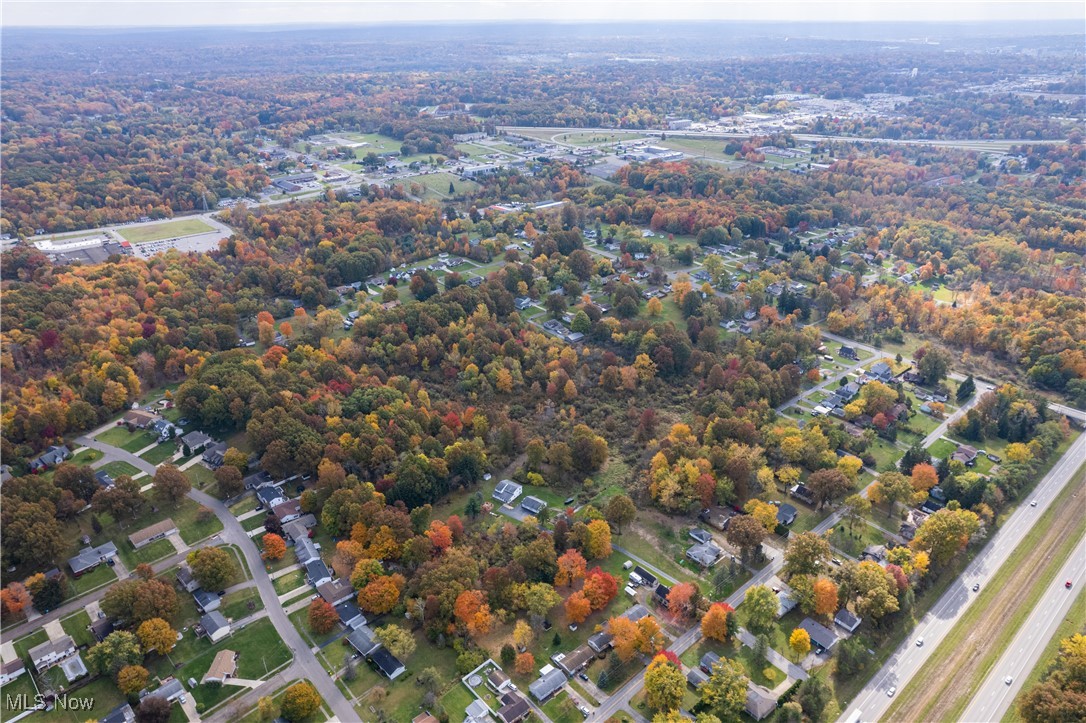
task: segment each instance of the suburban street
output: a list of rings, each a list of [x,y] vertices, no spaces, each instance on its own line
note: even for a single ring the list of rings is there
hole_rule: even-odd
[[[892,686],[902,689],[923,665],[975,598],[971,590],[973,584],[984,585],[989,577],[999,569],[1063,488],[1074,479],[1080,485],[1083,480],[1075,475],[1086,457],[1086,435],[1080,435],[1034,490],[1028,500],[1037,502],[1036,508],[1023,502],[941,598],[922,619],[916,628],[858,694],[839,720],[843,722],[861,710],[864,720],[876,720],[884,714],[892,701],[886,691]],[[915,646],[915,639],[924,637],[925,644],[921,647]]]
[[[221,501],[199,490],[193,489],[187,494],[191,499],[213,511],[223,525],[223,532],[211,537],[211,541],[234,545],[241,550],[269,617],[277,631],[294,654],[293,662],[280,674],[248,693],[244,697],[271,695],[281,684],[277,680],[307,679],[312,682],[339,721],[350,721],[358,717],[353,707],[321,665],[290,619],[280,603],[272,581],[265,569],[260,553],[236,518]],[[121,460],[133,465],[153,478],[156,469],[154,465],[133,454],[86,436],[75,440],[76,444],[102,451],[106,460]],[[216,722],[230,720],[234,706],[230,705],[204,720]],[[90,599],[84,597],[79,603],[84,604]]]
[[[1027,676],[1039,660],[1046,647],[1077,598],[1082,585],[1086,583],[1086,538],[1083,538],[1040,600],[1028,619],[988,675],[963,714],[963,719],[970,721],[999,721],[1010,707],[1024,684]],[[1063,583],[1072,581],[1072,589],[1067,589]],[[1005,682],[1008,677],[1013,681],[1009,685]]]

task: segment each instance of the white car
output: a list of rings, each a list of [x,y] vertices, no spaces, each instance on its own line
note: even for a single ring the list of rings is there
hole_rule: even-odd
[[[1038,503],[1037,504],[1037,500],[1034,500],[1030,502],[1030,506],[1032,507],[1036,507]]]
[[[892,685],[887,691],[887,693],[888,697],[892,697],[895,695],[896,691],[896,687]]]
[[[1009,676],[1007,677],[1006,677],[1004,681],[1006,685],[1010,686],[1013,682],[1013,677]]]
[[[924,643],[924,641],[922,637],[916,640],[916,646],[918,647],[922,647]]]

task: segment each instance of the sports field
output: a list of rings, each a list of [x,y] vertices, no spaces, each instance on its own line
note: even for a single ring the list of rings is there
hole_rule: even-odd
[[[118,233],[131,243],[141,243],[206,233],[215,231],[213,227],[198,219],[183,219],[155,224],[144,225],[126,228],[118,229]]]

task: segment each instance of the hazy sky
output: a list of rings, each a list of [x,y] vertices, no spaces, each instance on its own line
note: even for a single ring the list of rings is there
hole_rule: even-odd
[[[0,22],[5,26],[43,26],[48,27],[242,25],[318,23],[355,24],[391,22],[425,22],[511,20],[591,21],[604,20],[780,20],[829,22],[842,21],[885,21],[1068,20],[1086,22],[1086,3],[1080,0],[757,0],[493,0],[184,0],[4,0]]]

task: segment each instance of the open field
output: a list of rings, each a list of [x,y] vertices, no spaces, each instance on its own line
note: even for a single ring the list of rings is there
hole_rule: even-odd
[[[438,173],[415,176],[410,179],[411,184],[417,183],[426,189],[425,196],[441,199],[446,199],[451,197],[449,193],[449,186],[451,182],[454,190],[453,196],[458,196],[462,194],[472,192],[480,188],[479,184],[469,180],[464,180],[452,173],[442,172]]]
[[[213,232],[215,229],[199,219],[183,219],[167,222],[122,228],[117,231],[122,237],[133,243],[141,243],[198,234]]]
[[[903,721],[953,719],[965,706],[989,669],[1033,607],[1035,603],[1086,530],[1086,519],[1081,514],[1082,484],[1069,484],[1053,502],[999,570],[985,586],[974,604],[966,612],[930,658],[904,689],[889,710],[886,721]],[[946,676],[946,670],[956,671],[953,676]],[[1081,479],[1081,467],[1076,475]]]

